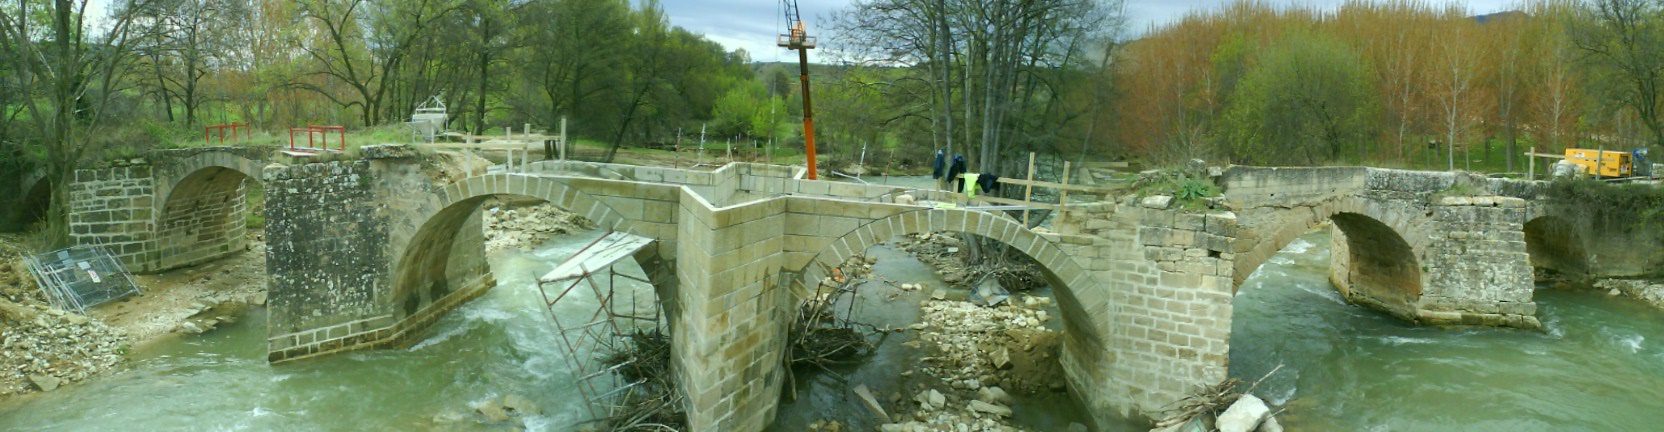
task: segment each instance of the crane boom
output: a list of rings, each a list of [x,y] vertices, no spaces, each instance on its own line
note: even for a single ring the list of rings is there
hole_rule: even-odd
[[[798,51],[800,64],[800,78],[804,103],[803,116],[805,143],[808,169],[807,177],[811,180],[817,179],[817,172],[815,138],[813,123],[813,115],[810,91],[809,68],[807,62],[807,51],[815,47],[815,38],[807,36],[806,27],[801,18],[796,0],[781,0],[790,33],[780,35],[777,39],[777,46]]]

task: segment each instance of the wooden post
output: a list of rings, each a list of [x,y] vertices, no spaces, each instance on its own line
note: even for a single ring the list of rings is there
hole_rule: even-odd
[[[567,119],[563,116],[560,123],[560,133],[558,145],[559,154],[559,158],[563,161],[567,159]]]
[[[1030,152],[1028,156],[1027,175],[1027,179],[1030,183],[1025,186],[1024,203],[1031,203],[1032,190],[1033,186],[1035,163],[1035,152]],[[1026,207],[1023,211],[1022,220],[1025,227],[1028,227],[1030,210]]]
[[[1535,180],[1535,171],[1534,167],[1535,165],[1536,153],[1534,145],[1530,150],[1531,151],[1527,154],[1528,160],[1528,180]]]
[[[1067,211],[1067,201],[1068,189],[1062,189],[1061,192],[1059,206],[1059,219],[1066,217]],[[1061,184],[1068,185],[1070,181],[1070,174],[1071,166],[1069,161],[1065,161]]]

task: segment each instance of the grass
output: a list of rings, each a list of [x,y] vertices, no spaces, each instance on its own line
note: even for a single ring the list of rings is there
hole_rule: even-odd
[[[263,186],[260,182],[254,181],[248,181],[249,188],[246,195],[246,218],[245,223],[247,228],[251,230],[258,230],[263,229],[265,225],[264,210],[265,199]]]

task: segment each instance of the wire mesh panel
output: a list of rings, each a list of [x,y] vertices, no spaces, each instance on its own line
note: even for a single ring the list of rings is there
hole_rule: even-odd
[[[83,314],[86,308],[140,293],[138,288],[123,265],[102,246],[77,246],[48,253],[26,257],[26,265],[34,275],[40,288],[50,302],[57,308]]]

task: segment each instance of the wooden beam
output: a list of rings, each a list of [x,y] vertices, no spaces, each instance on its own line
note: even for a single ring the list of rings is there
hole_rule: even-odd
[[[1051,203],[1033,202],[1028,202],[1017,200],[984,195],[979,195],[975,198],[971,198],[961,193],[953,192],[948,192],[957,199],[962,199],[966,200],[968,205],[968,201],[983,201],[993,203],[1028,207],[1042,209],[1058,210],[1062,207]]]
[[[1027,175],[1027,181],[1033,182],[1033,179],[1035,167],[1035,152],[1030,152],[1028,156]],[[1024,202],[1031,202],[1033,184],[1025,185]],[[1022,215],[1022,221],[1025,227],[1027,227],[1029,222],[1029,211],[1025,209]]]
[[[1069,161],[1065,161],[1062,177],[1062,185],[1065,187],[1060,187],[1062,190],[1059,204],[1060,208],[1059,220],[1067,216],[1067,199],[1069,190],[1066,186],[1068,185],[1070,178],[1071,164]]]
[[[1000,177],[997,182],[1004,184],[1008,184],[1027,187],[1030,186],[1091,193],[1110,193],[1123,191],[1130,188],[1130,183],[1111,187],[1094,186],[1026,180],[1023,179]],[[1070,165],[1067,161],[1065,165]]]

